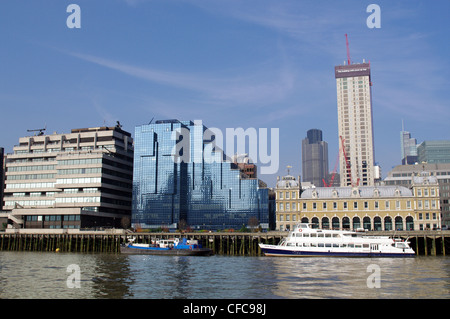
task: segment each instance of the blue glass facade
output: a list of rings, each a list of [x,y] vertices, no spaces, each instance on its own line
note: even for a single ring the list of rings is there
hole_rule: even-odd
[[[223,152],[215,147],[214,138],[201,122],[165,120],[136,127],[135,133],[132,218],[133,225],[148,228],[164,227],[177,228],[181,221],[193,229],[219,229],[232,228],[237,229],[250,224],[250,219],[257,220],[263,228],[268,228],[269,218],[269,196],[267,187],[261,187],[259,179],[246,177],[235,163],[225,161]]]

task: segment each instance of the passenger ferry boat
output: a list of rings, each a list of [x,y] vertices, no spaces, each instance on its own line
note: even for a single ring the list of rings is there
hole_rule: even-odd
[[[149,244],[144,244],[134,243],[136,238],[130,238],[128,244],[121,246],[121,253],[128,254],[136,254],[159,255],[171,255],[194,256],[208,256],[213,254],[212,250],[208,248],[204,248],[199,244],[197,240],[188,240],[184,237],[181,241],[177,238],[173,239],[159,240],[154,241]]]
[[[409,242],[391,238],[388,236],[369,236],[363,233],[359,232],[336,230],[324,230],[311,228],[309,223],[300,223],[289,233],[288,237],[284,239],[277,245],[258,244],[262,251],[266,256],[297,256],[301,257],[324,256],[351,257],[411,257],[415,256],[414,250],[409,246]]]

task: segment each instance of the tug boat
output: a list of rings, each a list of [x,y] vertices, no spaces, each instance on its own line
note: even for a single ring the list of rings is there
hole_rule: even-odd
[[[184,237],[180,242],[180,239],[176,238],[175,239],[159,240],[153,242],[149,244],[142,244],[134,243],[135,238],[130,238],[128,244],[121,246],[121,253],[128,254],[164,255],[192,256],[208,256],[213,254],[212,250],[208,248],[204,248],[199,244],[197,240],[188,240]]]
[[[300,223],[289,233],[288,237],[283,239],[278,245],[259,244],[262,251],[265,256],[273,256],[312,257],[323,256],[346,257],[414,257],[415,253],[407,240],[394,239],[388,236],[369,236],[364,233],[355,231],[313,229],[308,223]]]

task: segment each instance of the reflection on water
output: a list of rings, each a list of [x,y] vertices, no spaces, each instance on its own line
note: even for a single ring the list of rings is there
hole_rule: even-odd
[[[213,257],[119,255],[109,254],[56,253],[26,252],[0,252],[0,298],[193,298],[230,299],[259,298],[445,298],[450,298],[450,257],[424,257],[391,259],[386,258],[288,258],[211,256]],[[67,266],[75,264],[80,267],[80,288],[68,288],[67,280],[72,273],[67,271]],[[367,279],[373,273],[367,271],[369,265],[377,265],[380,270],[380,288],[368,288]]]
[[[273,261],[273,266],[277,271],[277,278],[278,286],[274,294],[287,298],[448,298],[450,294],[450,259],[442,257],[420,257],[416,258],[400,258],[396,259],[384,258],[290,258],[286,260],[277,259]],[[368,279],[374,272],[368,269],[368,265],[378,265],[380,272],[380,288],[369,288],[367,284]]]

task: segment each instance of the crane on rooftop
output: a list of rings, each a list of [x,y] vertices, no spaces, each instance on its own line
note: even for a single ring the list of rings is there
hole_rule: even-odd
[[[347,61],[349,66],[351,63],[350,54],[349,47],[348,36],[349,35],[345,34],[346,40],[347,56]]]

